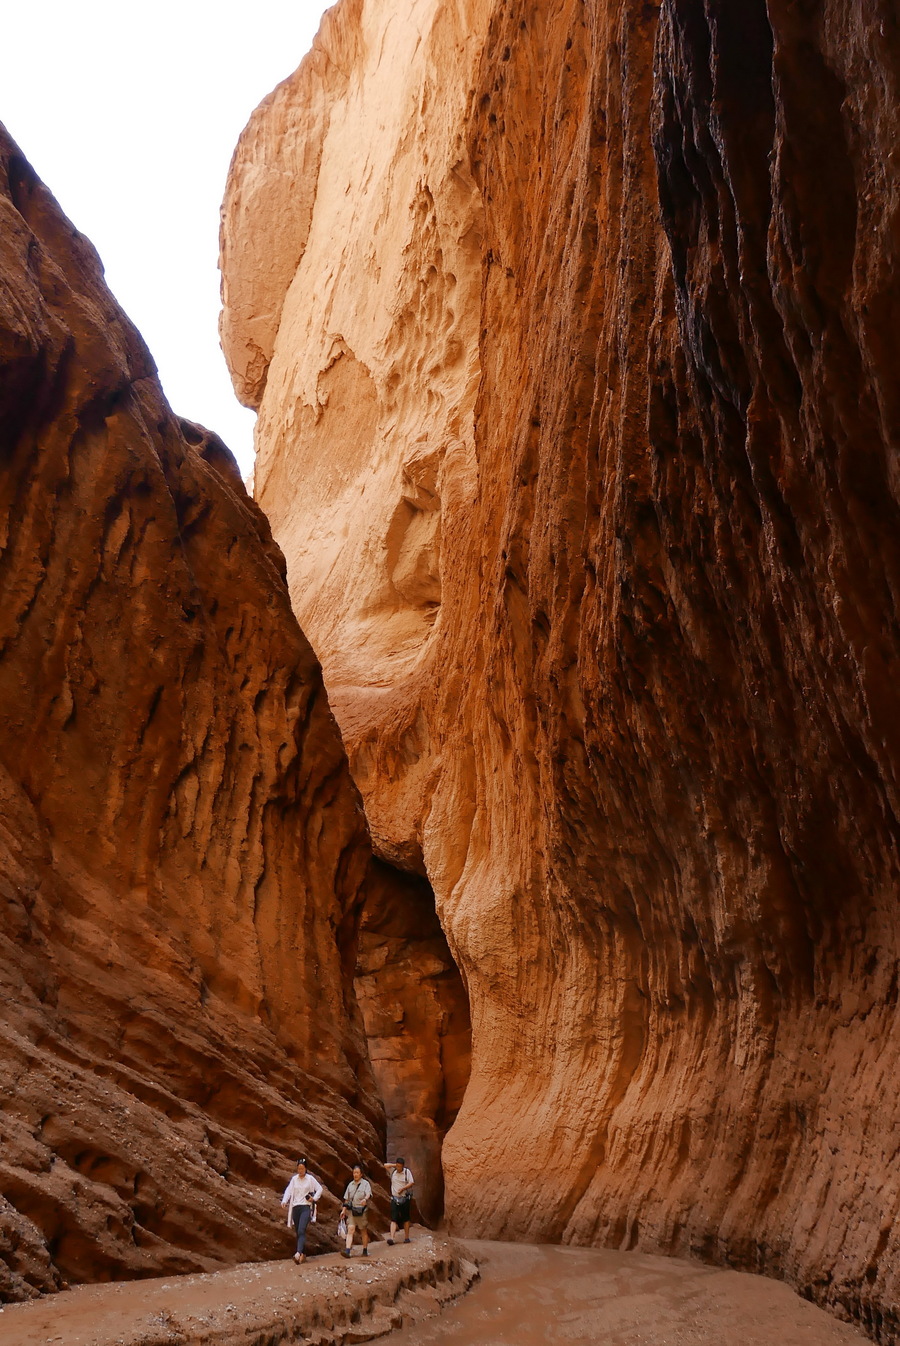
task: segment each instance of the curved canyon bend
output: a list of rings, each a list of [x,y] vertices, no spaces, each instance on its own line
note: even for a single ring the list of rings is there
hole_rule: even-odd
[[[337,0],[301,66],[255,110],[233,155],[221,218],[222,343],[239,398],[258,412],[252,488],[218,437],[168,408],[146,347],[105,286],[100,261],[3,131],[0,160],[0,1298],[12,1304],[103,1281],[237,1275],[291,1252],[275,1189],[303,1152],[327,1189],[310,1250],[333,1254],[339,1196],[356,1157],[375,1175],[375,1224],[388,1220],[384,1153],[408,1156],[423,1222],[487,1250],[483,1283],[446,1315],[396,1341],[474,1343],[497,1310],[493,1340],[716,1343],[900,1341],[900,1037],[900,153],[900,17],[890,0],[404,0]],[[374,1314],[385,1331],[399,1322],[387,1298],[419,1292],[397,1279]],[[447,1285],[466,1275],[433,1242]]]

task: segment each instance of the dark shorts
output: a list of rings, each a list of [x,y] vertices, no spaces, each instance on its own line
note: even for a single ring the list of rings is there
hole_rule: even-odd
[[[410,1215],[412,1200],[411,1196],[398,1199],[392,1197],[391,1202],[391,1220],[396,1224],[406,1224],[410,1219]]]

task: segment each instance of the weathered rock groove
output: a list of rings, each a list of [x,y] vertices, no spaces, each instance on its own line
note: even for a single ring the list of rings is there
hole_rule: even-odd
[[[385,0],[343,0],[326,18],[311,56],[254,114],[233,161],[223,224],[224,340],[240,395],[259,408],[257,491],[286,555],[293,602],[321,660],[379,851],[389,861],[421,855],[472,1009],[472,1080],[443,1149],[447,1210],[454,1229],[689,1253],[782,1276],[885,1341],[897,1340],[900,1285],[898,1046],[898,588],[900,581],[898,321],[900,30],[891,4],[616,0],[412,0],[399,23]]]

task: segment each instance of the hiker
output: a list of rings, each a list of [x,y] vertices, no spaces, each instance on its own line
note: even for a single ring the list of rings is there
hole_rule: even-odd
[[[385,1163],[384,1168],[390,1176],[391,1186],[391,1220],[390,1235],[385,1242],[392,1246],[400,1226],[404,1228],[406,1244],[410,1242],[410,1218],[414,1181],[411,1171],[405,1167],[404,1158],[398,1158],[392,1163]]]
[[[315,1221],[315,1203],[321,1199],[323,1189],[317,1179],[307,1171],[307,1161],[305,1157],[298,1160],[296,1173],[292,1177],[285,1190],[281,1204],[288,1207],[287,1225],[296,1230],[296,1249],[293,1260],[298,1265],[305,1261],[305,1243],[307,1227],[311,1220]]]
[[[369,1240],[368,1223],[368,1204],[372,1197],[372,1188],[368,1180],[364,1178],[361,1165],[356,1164],[352,1171],[352,1179],[345,1190],[341,1214],[346,1220],[347,1230],[345,1247],[341,1255],[346,1258],[350,1257],[356,1229],[360,1229],[363,1243],[362,1255],[367,1257]]]

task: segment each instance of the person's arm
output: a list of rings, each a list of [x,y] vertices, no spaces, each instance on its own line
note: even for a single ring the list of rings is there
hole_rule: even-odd
[[[323,1189],[320,1183],[313,1177],[313,1189],[311,1194],[313,1203],[317,1203],[321,1198],[323,1193]]]
[[[285,1190],[281,1203],[282,1206],[286,1206],[290,1198],[294,1179],[292,1176]]]
[[[409,1180],[400,1189],[400,1195],[410,1190],[414,1185],[414,1177],[409,1169],[404,1170],[405,1175],[408,1175]]]

